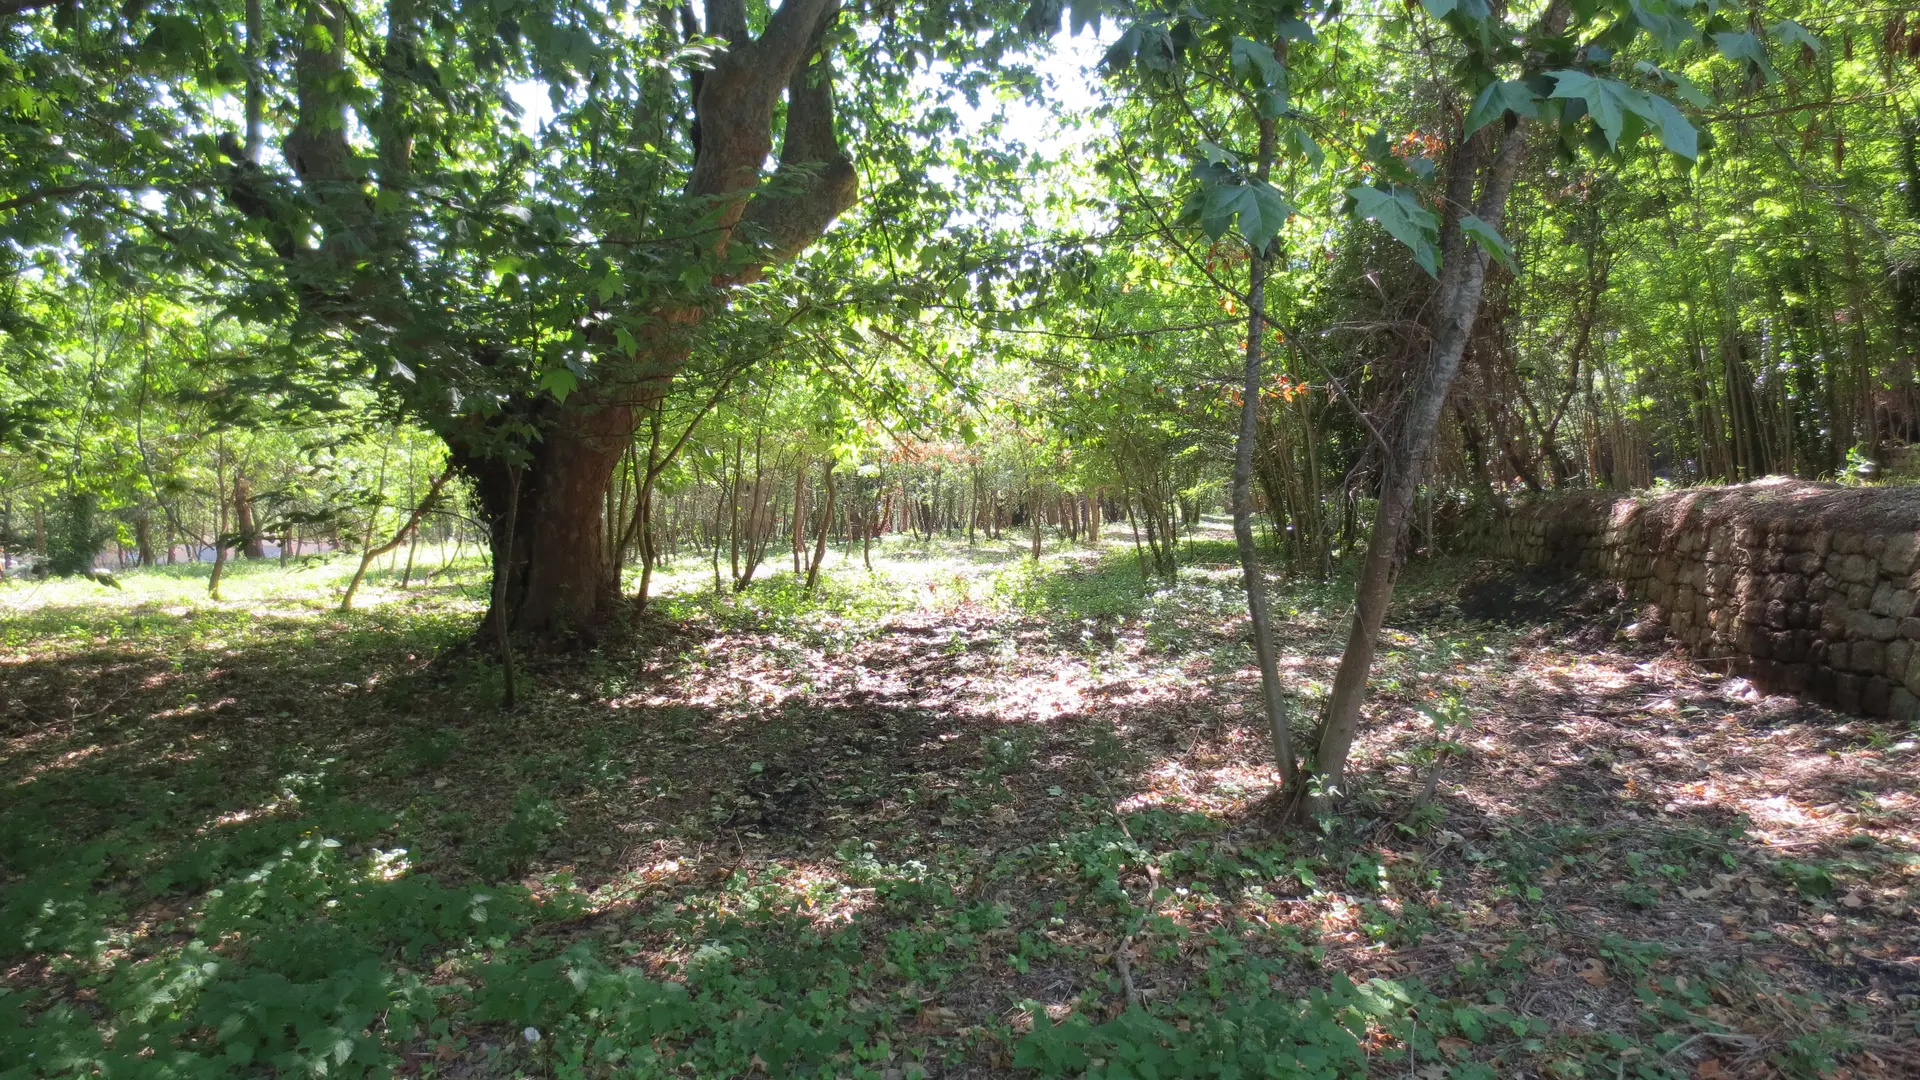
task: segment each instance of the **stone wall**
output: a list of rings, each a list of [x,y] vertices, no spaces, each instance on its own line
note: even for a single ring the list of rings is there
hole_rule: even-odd
[[[1472,537],[1470,547],[1499,557],[1578,570],[1620,582],[1629,599],[1652,607],[1646,615],[1697,660],[1717,661],[1766,689],[1803,695],[1852,712],[1920,721],[1920,487],[1851,488],[1800,481],[1771,479],[1743,485],[1628,496],[1582,493],[1537,497]]]

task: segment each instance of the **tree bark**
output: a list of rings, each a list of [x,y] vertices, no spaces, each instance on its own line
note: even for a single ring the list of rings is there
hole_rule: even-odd
[[[826,495],[819,525],[817,529],[813,553],[807,567],[805,591],[811,597],[816,587],[818,575],[826,550],[828,534],[832,524],[836,498],[836,488],[835,469],[837,465],[837,457],[829,457],[824,474],[824,484]]]
[[[244,472],[244,466],[236,466],[233,476],[232,494],[235,519],[236,544],[243,557],[250,560],[264,558],[262,538],[257,530],[253,511],[251,485]]]
[[[1279,678],[1264,579],[1252,526],[1254,453],[1257,444],[1264,361],[1266,252],[1252,251],[1249,255],[1248,334],[1243,358],[1241,411],[1232,481],[1233,527],[1247,599],[1255,654],[1261,675],[1263,708],[1270,730],[1271,750],[1282,779],[1282,793],[1295,789],[1295,761],[1291,746],[1289,719]],[[1266,179],[1274,151],[1275,126],[1272,120],[1261,120],[1258,168],[1260,179]]]
[[[155,565],[156,561],[152,544],[152,525],[150,515],[142,509],[134,517],[133,521],[137,552],[140,565],[147,567]]]
[[[1474,194],[1491,127],[1457,142],[1449,164],[1442,269],[1435,305],[1437,314],[1430,354],[1385,464],[1378,509],[1356,590],[1356,606],[1348,640],[1333,684],[1314,764],[1316,805],[1324,810],[1346,794],[1345,768],[1355,739],[1380,632],[1401,564],[1401,552],[1417,490],[1431,467],[1437,427],[1478,314],[1489,256],[1462,237],[1457,222],[1469,207],[1495,229],[1500,227],[1511,188],[1525,150],[1524,128],[1516,125],[1502,136],[1476,203]]]
[[[416,93],[408,57],[419,12],[406,0],[389,0],[378,105],[366,119],[372,154],[349,139],[349,32],[344,6],[308,2],[291,64],[295,121],[283,143],[291,181],[256,166],[258,147],[227,136],[226,197],[233,208],[260,225],[307,315],[405,352],[390,328],[418,324],[401,269],[417,258],[411,244]],[[737,1],[709,0],[707,32],[729,41],[692,83],[696,148],[684,195],[707,204],[712,240],[699,258],[713,267],[707,295],[665,309],[638,293],[610,313],[668,328],[696,323],[734,286],[754,280],[814,242],[856,196],[857,174],[835,137],[832,73],[822,41],[839,8],[835,0],[779,0],[754,38]],[[622,452],[638,428],[636,386],[663,387],[685,360],[686,350],[663,337],[627,354],[616,348],[611,330],[589,329],[589,340],[602,354],[604,375],[563,401],[532,391],[510,397],[496,413],[446,416],[438,403],[419,406],[446,440],[459,471],[470,477],[490,521],[501,630],[560,642],[586,637],[616,609],[618,576],[607,569],[604,497]],[[479,340],[435,343],[484,353],[498,346],[482,332]],[[773,176],[762,175],[774,148],[777,118],[783,133]],[[373,198],[366,177],[377,178],[383,198]]]
[[[505,605],[503,624],[507,633],[543,639],[555,644],[593,639],[618,604],[618,574],[609,571],[602,502],[637,423],[630,403],[572,402],[550,410],[539,441],[527,448],[527,460],[518,464],[472,447],[459,438],[449,440],[456,466],[473,480],[475,493],[489,522],[494,573],[505,577],[493,593],[496,603]],[[581,391],[574,398],[595,396]]]

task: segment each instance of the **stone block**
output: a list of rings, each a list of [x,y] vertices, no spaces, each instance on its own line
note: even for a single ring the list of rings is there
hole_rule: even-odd
[[[1834,700],[1837,690],[1838,675],[1832,668],[1823,666],[1812,666],[1809,671],[1808,694],[1818,700],[1830,702]]]
[[[1767,635],[1769,656],[1784,663],[1792,663],[1804,660],[1804,648],[1796,639],[1795,635],[1789,631],[1778,631]]]
[[[1823,564],[1821,557],[1809,551],[1802,551],[1786,556],[1782,562],[1782,570],[1803,576],[1809,575],[1819,570]]]
[[[1851,670],[1864,675],[1878,675],[1884,670],[1886,659],[1885,645],[1881,641],[1871,640],[1857,640],[1849,644],[1848,656],[1849,662],[1848,666]]]
[[[1920,533],[1904,532],[1889,535],[1880,557],[1881,569],[1885,574],[1897,577],[1907,576],[1920,568]]]
[[[1858,533],[1842,531],[1833,534],[1831,551],[1843,555],[1860,553],[1862,546],[1862,537]]]
[[[1897,618],[1904,618],[1914,615],[1914,593],[1883,581],[1875,588],[1868,606],[1870,611],[1877,615]]]
[[[1863,690],[1860,711],[1871,716],[1883,716],[1888,715],[1893,684],[1883,677],[1877,676],[1868,679]]]
[[[1888,537],[1885,533],[1876,532],[1863,535],[1861,546],[1861,553],[1877,564],[1885,550]]]
[[[1789,663],[1782,666],[1782,686],[1788,692],[1794,694],[1804,694],[1809,692],[1813,668],[1807,663]]]
[[[1766,588],[1766,595],[1770,600],[1795,601],[1805,599],[1807,591],[1806,581],[1803,576],[1796,574],[1775,574],[1767,579]]]
[[[1826,645],[1824,657],[1818,658],[1828,666],[1836,670],[1851,670],[1851,644],[1844,641],[1830,642]]]
[[[1790,605],[1784,601],[1776,599],[1768,602],[1765,606],[1763,620],[1765,625],[1772,629],[1779,630],[1786,630],[1789,625],[1789,611]]]
[[[1920,640],[1920,618],[1906,618],[1899,621],[1899,631],[1901,636],[1910,640]]]
[[[1857,674],[1837,673],[1834,678],[1833,703],[1842,711],[1857,713],[1861,711],[1863,696],[1867,683],[1866,677]]]
[[[1840,580],[1853,584],[1870,585],[1878,578],[1878,564],[1860,553],[1846,554],[1839,559],[1839,569],[1833,569],[1834,558],[1829,558],[1829,568]]]
[[[1904,687],[1895,687],[1891,693],[1888,714],[1894,720],[1909,724],[1920,722],[1920,698]]]
[[[1825,558],[1832,549],[1833,535],[1829,530],[1817,530],[1805,535],[1806,550],[1811,551],[1817,558]]]
[[[1886,657],[1883,673],[1895,681],[1903,681],[1905,677],[1913,651],[1913,643],[1903,639],[1896,639],[1884,645]]]

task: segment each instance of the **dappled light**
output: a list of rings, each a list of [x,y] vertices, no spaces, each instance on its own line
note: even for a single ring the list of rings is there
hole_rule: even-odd
[[[517,713],[494,710],[486,661],[455,650],[459,626],[414,598],[368,599],[350,623],[315,607],[235,624],[224,605],[196,604],[165,638],[108,633],[170,579],[128,576],[131,607],[73,605],[63,617],[92,631],[8,647],[9,858],[24,871],[8,891],[9,983],[81,1010],[42,1014],[34,1031],[76,1038],[102,1009],[144,1044],[213,1018],[221,980],[271,980],[344,1039],[427,1070],[538,1069],[629,1029],[608,1008],[657,1017],[645,1044],[744,1072],[771,1047],[794,1062],[826,1060],[809,1040],[934,1073],[1006,1069],[1037,1020],[1062,1033],[1124,1017],[1129,1004],[1182,1016],[1210,1001],[1350,999],[1357,1059],[1401,1071],[1412,1062],[1608,1060],[1623,1047],[1736,1061],[1860,1048],[1879,1003],[1910,991],[1914,738],[1776,697],[1653,652],[1599,648],[1445,615],[1460,565],[1426,567],[1395,621],[1352,810],[1307,830],[1275,834],[1260,809],[1274,788],[1233,581],[1203,567],[1143,589],[1127,547],[1005,567],[949,542],[888,542],[872,575],[809,606],[669,596],[682,621],[648,625],[585,665],[546,665]],[[43,720],[68,675],[114,670],[125,695],[98,715]],[[1336,621],[1289,625],[1287,670],[1321,671]],[[355,1028],[350,1002],[380,999],[410,1010],[412,1027]],[[961,575],[964,604],[926,598],[926,566]],[[178,1022],[149,1002],[178,1000],[189,966],[200,1004]],[[1458,730],[1436,731],[1432,701],[1458,700]],[[1437,759],[1445,771],[1425,804],[1416,795]],[[260,1027],[260,1053],[292,1045]],[[1316,604],[1316,584],[1277,603]],[[297,701],[299,724],[271,721]]]
[[[0,1080],[1891,1080],[1920,1077],[1920,12],[1912,2],[1599,0],[0,0]]]

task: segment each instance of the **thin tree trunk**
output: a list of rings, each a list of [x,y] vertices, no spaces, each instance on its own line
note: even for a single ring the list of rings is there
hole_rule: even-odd
[[[243,557],[250,560],[264,558],[264,553],[261,538],[256,529],[252,503],[251,485],[244,471],[244,465],[236,465],[233,473],[232,494],[238,547]]]
[[[836,490],[835,469],[837,465],[837,457],[829,457],[824,475],[826,496],[820,522],[816,532],[812,557],[807,567],[805,591],[809,597],[814,594],[820,568],[823,563],[836,500]]]
[[[1400,555],[1416,490],[1431,466],[1437,426],[1479,312],[1489,256],[1462,238],[1457,220],[1469,205],[1484,222],[1498,230],[1525,148],[1525,127],[1515,126],[1500,141],[1476,206],[1473,196],[1484,142],[1493,132],[1489,127],[1462,141],[1449,168],[1444,260],[1435,306],[1438,316],[1430,355],[1386,464],[1375,521],[1356,590],[1356,606],[1348,641],[1331,691],[1315,761],[1316,802],[1323,810],[1345,795],[1345,769],[1356,734],[1381,629],[1400,566]],[[1544,18],[1552,25],[1564,25],[1566,6],[1557,3]]]
[[[208,594],[211,599],[218,601],[222,600],[220,589],[227,557],[226,551],[227,505],[226,499],[224,439],[221,439],[216,452],[215,498],[216,516],[214,539],[215,557],[209,581]]]
[[[1258,418],[1263,386],[1263,336],[1266,331],[1264,305],[1267,258],[1264,252],[1252,251],[1249,260],[1249,314],[1242,383],[1242,403],[1232,483],[1233,527],[1243,576],[1256,657],[1261,675],[1263,707],[1270,730],[1271,750],[1281,777],[1283,794],[1295,790],[1295,765],[1290,736],[1290,723],[1279,678],[1263,572],[1259,562],[1253,527],[1253,495],[1254,451],[1258,436]],[[1274,150],[1275,128],[1273,120],[1261,120],[1258,173],[1265,180]]]
[[[511,711],[517,706],[517,689],[506,593],[509,576],[496,565],[493,576],[492,612],[497,644],[503,671],[502,710]],[[503,523],[500,530],[502,541],[495,549],[497,560],[499,552],[511,553],[515,551],[518,512],[520,503],[522,466],[509,465]]]
[[[353,598],[369,566],[376,558],[399,547],[411,534],[415,534],[421,520],[432,508],[441,490],[454,474],[454,467],[450,464],[432,483],[424,498],[416,506],[407,520],[391,539],[377,547],[371,545],[373,523],[371,517],[367,531],[367,544],[358,567],[346,590],[338,610],[342,613],[350,611]],[[412,558],[409,554],[408,565],[410,575]]]

